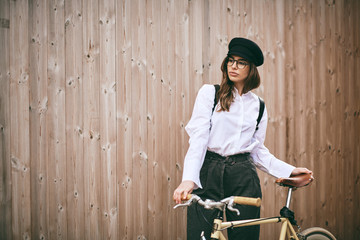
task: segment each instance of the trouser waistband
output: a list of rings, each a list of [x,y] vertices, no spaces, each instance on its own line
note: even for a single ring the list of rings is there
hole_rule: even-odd
[[[216,153],[211,151],[207,151],[206,153],[206,157],[204,158],[211,158],[221,160],[226,162],[227,161],[237,161],[235,162],[244,161],[248,161],[249,159],[250,153],[241,153],[224,157]]]

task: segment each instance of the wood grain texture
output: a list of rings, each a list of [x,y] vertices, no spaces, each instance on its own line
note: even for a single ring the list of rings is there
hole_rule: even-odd
[[[100,69],[100,33],[99,10],[99,0],[83,1],[83,22],[83,77],[84,81],[83,90],[84,114],[84,158],[87,162],[84,165],[84,189],[85,233],[85,239],[103,239],[103,235],[104,229],[108,229],[107,225],[103,223],[104,215],[102,201],[102,191],[103,187],[101,183],[102,179],[101,162],[101,133],[100,103],[101,87],[100,78],[101,74]]]
[[[0,233],[10,239],[12,238],[12,197],[11,174],[11,165],[10,158],[11,160],[10,149],[10,114],[10,29],[9,31],[10,23],[10,2],[7,0],[0,0],[0,19],[1,23],[0,30],[0,44],[1,48],[0,67],[0,141],[0,214]]]
[[[11,222],[13,239],[31,239],[31,191],[30,176],[31,172],[30,151],[30,122],[29,115],[30,110],[29,95],[30,91],[29,80],[29,46],[28,11],[29,7],[27,1],[12,1],[10,4],[10,20],[11,24],[10,31],[10,95],[10,143],[11,166],[12,202],[12,213]]]
[[[29,98],[30,102],[30,146],[31,192],[31,207],[32,211],[31,216],[31,228],[33,238],[43,239],[48,238],[48,209],[48,197],[47,193],[48,165],[47,123],[48,96],[47,95],[48,84],[47,69],[47,24],[46,18],[47,2],[37,2],[37,4],[29,4],[29,36],[31,40],[29,47],[29,78],[30,94]]]
[[[48,60],[47,64],[48,86],[48,112],[47,126],[48,133],[47,137],[48,149],[48,180],[47,178],[48,194],[49,217],[48,236],[49,239],[67,239],[67,192],[66,187],[67,183],[66,139],[66,106],[65,99],[66,93],[65,68],[65,30],[64,26],[65,20],[65,9],[64,2],[58,1],[51,1],[48,3],[47,26],[47,56]]]
[[[83,11],[82,0],[65,1],[65,79],[66,83],[65,94],[66,154],[66,171],[67,223],[67,239],[80,239],[85,233],[85,205],[84,172],[83,174],[85,161],[84,156],[84,128],[83,87],[84,83],[83,72],[83,62],[84,56],[82,36],[83,36]]]
[[[298,221],[303,229],[313,226],[328,228],[338,239],[356,239],[360,234],[360,165],[360,104],[359,89],[360,1],[342,0],[337,1],[237,0],[210,1],[206,0],[119,0],[79,0],[19,1],[0,0],[0,216],[0,239],[186,239],[186,209],[173,210],[172,193],[182,178],[183,162],[188,146],[188,138],[185,127],[190,118],[197,93],[201,85],[219,83],[221,76],[220,66],[227,52],[227,45],[233,37],[247,37],[257,42],[264,52],[265,64],[258,68],[263,84],[253,92],[265,99],[268,114],[267,138],[265,144],[276,157],[294,165],[308,167],[314,171],[315,180],[311,186],[294,192],[292,206]],[[259,171],[263,194],[262,217],[277,215],[285,201],[286,193],[281,187],[275,186],[273,177]],[[273,239],[279,232],[278,226],[264,225],[261,229],[261,239]]]

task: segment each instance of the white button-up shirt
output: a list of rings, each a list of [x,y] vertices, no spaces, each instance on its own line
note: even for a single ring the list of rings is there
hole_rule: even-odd
[[[199,91],[194,106],[191,118],[185,128],[189,136],[189,148],[185,157],[183,175],[182,181],[189,180],[194,182],[198,187],[202,188],[200,181],[200,172],[207,150],[214,152],[224,157],[236,154],[249,152],[254,161],[254,163],[259,169],[276,177],[288,177],[295,167],[288,164],[274,157],[264,145],[268,118],[266,108],[265,109],[257,131],[255,131],[260,107],[258,96],[251,92],[249,92],[240,96],[236,90],[234,91],[235,97],[234,101],[230,107],[229,112],[225,111],[217,112],[217,105],[212,113],[215,94],[215,86],[206,84]]]

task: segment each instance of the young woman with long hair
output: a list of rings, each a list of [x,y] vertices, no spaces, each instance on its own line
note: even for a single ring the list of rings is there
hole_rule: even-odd
[[[268,117],[265,106],[260,122],[257,124],[260,108],[260,98],[251,91],[260,86],[260,78],[257,67],[263,64],[264,58],[261,50],[256,43],[248,39],[242,38],[235,38],[230,41],[228,54],[221,64],[222,80],[215,99],[215,86],[206,84],[202,86],[198,93],[191,118],[185,129],[189,135],[189,148],[185,158],[182,182],[174,192],[173,199],[179,204],[183,196],[193,192],[204,199],[212,199],[217,201],[230,196],[261,197],[261,189],[256,167],[276,177],[286,177],[312,172],[306,168],[296,168],[274,157],[264,145]],[[214,211],[206,210],[194,204],[188,208],[187,223],[187,239],[199,239],[201,232],[205,230],[205,237],[209,239],[212,228],[211,224],[214,217]],[[227,230],[229,239],[259,239],[259,226],[251,226],[231,229]],[[226,211],[226,217],[228,221],[260,217],[260,208],[252,206],[237,206],[241,214],[237,216],[234,212]],[[213,110],[214,99],[219,100]]]

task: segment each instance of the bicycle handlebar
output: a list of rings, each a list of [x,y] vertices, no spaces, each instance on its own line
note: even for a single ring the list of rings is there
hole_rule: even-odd
[[[237,209],[233,207],[235,203],[238,204],[245,205],[249,205],[259,207],[261,206],[261,199],[259,198],[241,197],[237,196],[235,197],[233,196],[229,197],[217,202],[217,201],[210,200],[208,199],[204,201],[198,196],[194,194],[188,194],[186,198],[183,200],[188,200],[184,203],[178,204],[173,208],[189,206],[193,203],[195,202],[202,206],[206,209],[216,209],[223,210],[227,208],[231,211],[236,212],[239,216],[240,214],[241,213]]]
[[[182,206],[190,206],[194,201],[208,209],[215,209],[213,208],[223,209],[226,207],[232,211],[238,212],[237,209],[234,209],[233,206],[235,203],[241,205],[247,205],[259,207],[261,206],[261,199],[259,198],[244,197],[236,196],[232,196],[224,199],[218,202],[208,199],[204,201],[198,196],[194,194],[189,194],[181,200],[187,201],[186,203],[178,204],[173,208],[176,208]],[[276,180],[276,183],[282,186],[289,187],[289,189],[301,187],[309,185],[315,178],[310,174],[299,174],[301,175],[294,176],[287,178],[280,178]],[[291,197],[291,191],[290,193],[290,199]],[[289,194],[288,197],[289,199]]]
[[[234,196],[229,198],[233,198],[234,203],[241,205],[249,205],[259,207],[261,206],[261,198],[242,197],[240,197],[242,196]],[[185,200],[190,200],[192,196],[192,194],[188,194],[186,198],[183,199]],[[226,199],[224,199],[219,202],[222,202]]]
[[[236,204],[243,205],[249,205],[259,207],[261,206],[261,200],[260,198],[256,198],[244,197],[236,196],[234,197],[234,201]]]

